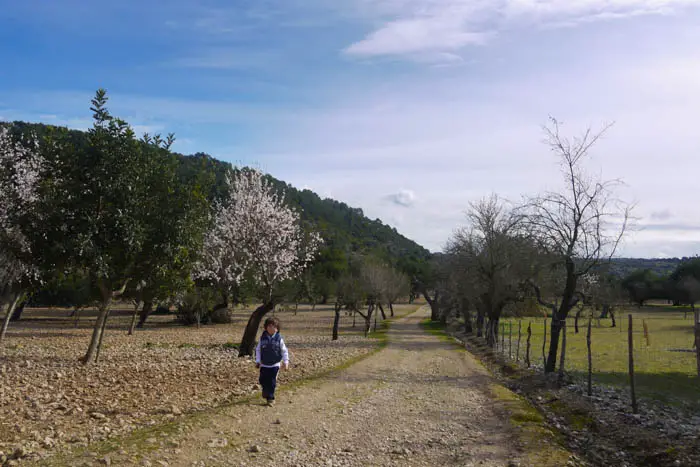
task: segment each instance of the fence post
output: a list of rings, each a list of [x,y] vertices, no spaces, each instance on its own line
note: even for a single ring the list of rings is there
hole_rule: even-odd
[[[509,359],[512,359],[512,321],[510,321],[509,324]]]
[[[564,382],[564,371],[565,363],[566,347],[567,339],[566,341],[567,328],[567,324],[566,319],[561,321],[562,345],[560,357],[559,370],[558,380],[560,385]]]
[[[531,322],[529,322],[527,332],[526,354],[525,359],[525,363],[528,368],[530,368],[530,355],[531,337],[532,333],[531,328]]]
[[[648,327],[646,321],[647,320],[643,320],[643,324],[644,336],[646,340],[646,346],[649,347],[650,345],[650,337]]]
[[[696,359],[697,371],[699,377],[700,375],[700,311],[696,309],[694,312],[694,333],[696,352]]]
[[[516,363],[519,362],[519,352],[521,340],[521,332],[522,322],[523,321],[519,320],[518,331],[518,337],[516,351]]]
[[[592,320],[590,317],[589,319],[586,338],[587,346],[588,372],[587,379],[587,392],[589,397],[592,396],[592,363],[591,340]]]
[[[634,368],[633,343],[633,319],[631,314],[629,314],[628,317],[629,322],[628,327],[628,341],[629,363],[629,369],[630,385],[632,405],[633,413],[637,414],[638,410],[635,387]]]
[[[546,365],[546,356],[545,352],[547,336],[547,320],[545,317],[544,322],[544,334],[542,347],[542,351],[543,365],[547,366]]]
[[[500,323],[501,325],[501,351],[504,355],[505,353],[505,323]]]

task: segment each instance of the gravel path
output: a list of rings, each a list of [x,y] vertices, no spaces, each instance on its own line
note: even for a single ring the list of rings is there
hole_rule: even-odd
[[[318,466],[417,465],[504,466],[518,464],[512,457],[516,442],[507,419],[489,394],[488,385],[492,380],[483,368],[466,353],[455,350],[454,345],[426,333],[418,325],[428,314],[423,309],[392,324],[389,334],[390,342],[387,348],[334,376],[287,391],[282,388],[275,408],[262,407],[262,400],[228,408],[208,418],[206,426],[194,428],[172,438],[148,457],[154,465],[189,466],[206,465],[281,465]]]
[[[262,399],[224,408],[194,423],[185,423],[169,434],[145,440],[152,448],[131,453],[126,445],[119,453],[98,461],[108,465],[199,466],[273,465],[280,466],[435,466],[448,465],[471,466],[518,466],[519,443],[500,402],[494,400],[489,389],[494,380],[468,353],[460,351],[451,343],[426,333],[419,326],[420,321],[428,316],[428,310],[423,309],[392,324],[389,333],[389,344],[385,349],[334,375],[279,392],[276,407],[262,406]]]

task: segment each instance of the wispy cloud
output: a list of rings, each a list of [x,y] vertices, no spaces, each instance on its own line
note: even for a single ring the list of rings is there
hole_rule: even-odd
[[[620,19],[635,16],[657,14],[672,14],[687,6],[699,4],[696,0],[621,0],[613,2],[608,0],[441,0],[382,0],[371,4],[365,1],[359,2],[364,9],[376,13],[375,21],[382,23],[363,39],[348,46],[343,50],[347,55],[364,58],[386,56],[398,56],[412,60],[425,61],[426,56],[437,58],[442,57],[454,62],[455,54],[468,46],[483,45],[504,29],[535,26],[545,28],[571,26],[586,22]]]
[[[184,57],[176,59],[165,64],[173,66],[187,68],[213,69],[226,70],[246,70],[266,68],[275,66],[279,66],[281,58],[278,54],[268,51],[258,49],[252,50],[248,48],[238,47],[227,47],[226,46],[203,49]]]

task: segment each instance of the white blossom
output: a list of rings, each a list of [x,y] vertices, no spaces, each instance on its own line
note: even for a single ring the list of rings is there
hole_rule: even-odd
[[[14,142],[7,128],[0,128],[0,286],[13,286],[25,280],[38,277],[38,272],[31,260],[31,246],[26,234],[25,215],[32,211],[39,197],[38,189],[45,163],[39,152],[37,138],[32,138],[27,145]]]
[[[244,274],[248,273],[270,291],[278,282],[298,276],[314,257],[320,245],[320,236],[315,233],[305,234],[300,222],[299,213],[285,205],[283,196],[275,192],[262,173],[256,170],[244,170],[233,176],[227,176],[229,195],[215,206],[212,227],[205,237],[203,258],[196,270],[196,277],[219,283],[232,285],[240,283]]]

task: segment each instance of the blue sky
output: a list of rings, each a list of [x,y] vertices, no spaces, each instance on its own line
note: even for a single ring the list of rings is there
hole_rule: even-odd
[[[700,211],[697,206],[700,140],[697,121],[700,93],[700,0],[321,0],[167,1],[112,2],[0,0],[0,119],[38,121],[85,129],[90,124],[89,99],[98,86],[108,89],[112,111],[132,123],[138,132],[176,132],[176,150],[185,153],[202,151],[235,163],[253,164],[286,181],[357,206],[433,250],[439,250],[453,229],[462,224],[468,203],[493,192],[513,200],[559,184],[556,162],[542,142],[541,126],[550,114],[563,121],[571,135],[614,120],[615,124],[595,148],[590,169],[606,178],[621,178],[628,184],[619,195],[636,203],[637,227],[624,244],[623,254],[638,256],[680,256],[700,253]]]

